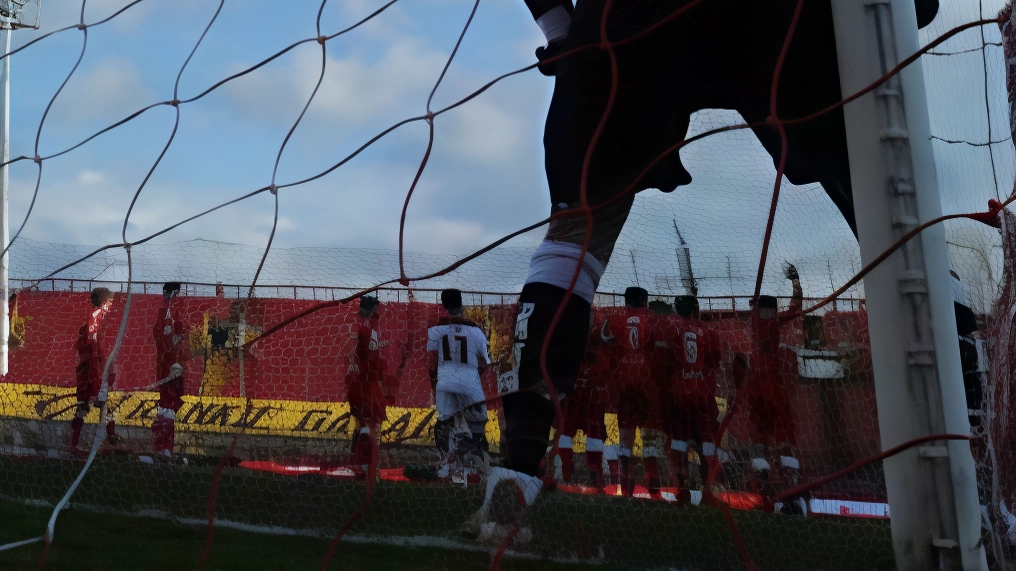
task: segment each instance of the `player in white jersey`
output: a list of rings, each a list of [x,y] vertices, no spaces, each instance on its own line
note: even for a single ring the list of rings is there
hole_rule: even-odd
[[[427,362],[434,390],[438,417],[434,430],[437,447],[460,467],[466,466],[468,457],[479,461],[480,465],[473,468],[485,470],[489,458],[485,429],[487,418],[486,399],[481,382],[481,375],[488,365],[487,339],[482,329],[475,323],[463,317],[461,291],[449,288],[441,293],[442,304],[449,314],[440,319],[437,325],[428,329]],[[439,476],[447,475],[439,472]]]

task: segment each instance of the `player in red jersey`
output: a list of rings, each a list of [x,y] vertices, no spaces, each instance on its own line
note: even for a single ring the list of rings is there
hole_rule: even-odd
[[[351,445],[352,464],[366,470],[374,464],[371,460],[376,450],[380,426],[387,417],[385,408],[392,403],[398,390],[400,376],[408,354],[403,350],[402,360],[395,375],[389,375],[381,350],[391,342],[382,338],[378,299],[371,296],[360,297],[358,315],[360,322],[356,332],[356,344],[345,379],[351,415],[356,421]]]
[[[719,413],[715,397],[717,388],[716,375],[721,355],[720,338],[706,323],[700,320],[698,299],[691,294],[675,297],[676,318],[664,321],[659,329],[656,347],[662,349],[661,357],[668,401],[667,412],[670,435],[669,456],[680,487],[685,489],[687,473],[687,452],[691,443],[696,441],[703,461],[700,466],[703,485],[708,485],[709,464],[717,458],[723,460],[725,453],[717,448],[719,421]]]
[[[604,352],[599,350],[605,346],[600,342],[600,329],[594,329],[590,332],[585,359],[576,382],[573,394],[568,396],[563,402],[564,420],[562,435],[559,440],[559,454],[562,466],[562,479],[565,484],[571,483],[574,473],[573,439],[578,430],[582,430],[586,437],[585,448],[585,457],[591,480],[597,490],[602,490],[605,484],[602,465],[605,450],[604,441],[607,437],[604,415],[607,410],[609,399],[607,383],[609,365]]]
[[[155,453],[158,458],[172,460],[175,443],[175,420],[177,412],[183,404],[184,382],[184,365],[191,356],[185,323],[174,300],[180,293],[181,286],[180,282],[166,282],[163,287],[163,306],[159,309],[152,331],[156,352],[155,380],[158,384],[159,396],[157,415],[152,425],[152,437]]]
[[[655,317],[648,308],[648,291],[639,287],[628,287],[625,292],[625,311],[611,316],[601,326],[601,340],[611,345],[609,368],[611,386],[616,395],[619,436],[618,462],[621,491],[623,495],[630,496],[633,490],[634,467],[631,462],[636,428],[642,428],[644,465],[648,482],[658,478],[657,463],[663,449],[657,430],[652,430],[659,424],[659,390],[653,362]]]
[[[763,453],[754,453],[751,463],[757,481],[765,495],[773,495],[780,481],[791,487],[799,482],[800,463],[792,451],[796,444],[796,432],[792,414],[791,391],[799,376],[797,355],[793,350],[780,344],[781,321],[798,313],[801,309],[803,296],[797,271],[793,265],[788,265],[784,273],[793,285],[793,296],[789,310],[784,317],[778,316],[777,299],[771,296],[759,296],[751,315],[751,323],[753,348],[749,355],[739,354],[735,356],[734,375],[738,415],[745,415],[747,422],[745,438],[762,449]],[[785,511],[799,515],[807,515],[807,502],[801,496],[788,499]],[[774,475],[773,465],[766,456],[779,461],[779,475]]]
[[[101,287],[91,290],[91,310],[85,323],[81,326],[75,348],[78,355],[78,363],[76,367],[76,396],[78,404],[71,425],[72,431],[70,449],[77,449],[85,418],[93,405],[101,409],[105,399],[102,389],[103,374],[108,356],[107,349],[103,340],[104,325],[103,320],[112,307],[113,295],[109,289]],[[115,431],[115,422],[110,414],[105,428],[107,440],[115,446],[120,443]],[[115,382],[115,374],[111,367],[107,387]]]

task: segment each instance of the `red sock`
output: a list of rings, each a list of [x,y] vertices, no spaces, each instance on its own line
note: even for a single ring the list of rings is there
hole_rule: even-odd
[[[668,453],[668,456],[675,479],[676,486],[684,489],[686,478],[685,465],[686,452],[683,452],[671,449]]]
[[[75,417],[72,421],[71,426],[72,430],[71,447],[75,448],[79,445],[80,434],[83,427],[84,422],[84,418]]]
[[[115,425],[115,421],[108,421],[106,425],[106,431],[107,439],[111,439],[116,437]]]
[[[660,483],[657,457],[645,457],[643,462],[645,470],[645,476],[647,487],[651,492],[659,490]]]
[[[608,470],[610,477],[610,484],[619,484],[619,464],[618,460],[607,460]]]
[[[365,465],[370,464],[372,451],[373,437],[371,433],[358,432],[354,438],[353,445],[353,464],[360,465]]]
[[[160,453],[165,450],[172,452],[172,436],[169,434],[172,429],[172,421],[163,417],[157,417],[153,423],[152,428],[152,433],[153,447],[156,453]]]
[[[712,483],[719,478],[720,470],[719,461],[714,454],[709,456],[704,456],[700,467],[702,480],[704,488],[708,488]],[[710,472],[716,470],[711,479],[710,476]]]
[[[156,452],[169,451],[172,455],[175,445],[175,424],[173,419],[163,418],[158,418],[153,425],[152,431],[153,435],[153,443]]]
[[[587,451],[586,454],[587,464],[596,486],[602,488],[604,485],[604,481],[602,465],[603,455],[602,451]]]
[[[561,459],[562,469],[562,478],[565,483],[570,483],[574,473],[574,467],[573,450],[570,448],[559,448],[558,454]]]
[[[172,419],[167,419],[165,429],[165,449],[172,453],[175,451],[175,421]]]

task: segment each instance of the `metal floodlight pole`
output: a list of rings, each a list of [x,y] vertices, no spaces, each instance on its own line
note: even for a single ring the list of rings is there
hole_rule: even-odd
[[[9,168],[6,164],[9,160],[10,65],[10,56],[3,58],[0,64],[0,98],[2,98],[0,114],[0,160],[4,166],[0,167],[0,238],[5,248],[9,242],[8,187],[9,177]],[[9,348],[10,320],[8,300],[10,295],[8,282],[9,262],[9,252],[5,252],[0,259],[0,290],[2,310],[2,319],[0,319],[0,375],[6,375],[9,370]],[[14,28],[9,21],[3,21],[2,27],[4,54],[9,54],[11,49],[11,36]]]
[[[970,434],[950,286],[949,265],[943,225],[933,226],[909,242],[864,278],[881,442],[883,450],[931,433]],[[916,225],[941,215],[922,65],[920,59],[880,87],[844,107],[852,187],[862,261],[867,264]],[[980,516],[973,459],[968,441],[947,441],[914,448],[884,461],[896,566],[901,571],[962,568],[966,571],[980,571],[988,569],[980,541]],[[860,91],[919,49],[914,0],[831,0],[842,92],[848,95]]]

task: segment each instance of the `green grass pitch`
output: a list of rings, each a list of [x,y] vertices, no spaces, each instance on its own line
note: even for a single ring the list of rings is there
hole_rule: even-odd
[[[108,456],[98,459],[58,522],[46,569],[196,569],[204,545],[206,512],[213,465],[195,465],[185,468],[142,464],[130,456]],[[680,507],[655,501],[576,495],[546,491],[525,515],[536,539],[520,549],[523,557],[506,557],[502,569],[630,569],[721,570],[744,568],[723,513],[713,508]],[[217,526],[208,569],[320,569],[332,535],[364,501],[364,484],[315,476],[287,477],[227,467],[220,481],[216,517],[242,527]],[[487,569],[491,553],[459,536],[458,527],[483,501],[480,486],[378,482],[371,510],[351,528],[349,540],[339,544],[331,569]],[[800,570],[879,570],[895,568],[888,522],[824,518],[808,519],[755,512],[733,512],[738,529],[755,564],[761,569]],[[0,458],[0,524],[0,544],[41,535],[51,510],[45,505],[55,503],[80,471],[81,461]],[[0,553],[0,569],[35,569],[41,554],[41,543]],[[259,533],[252,530],[282,530],[306,535]]]

